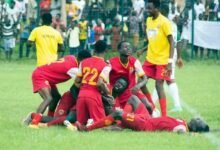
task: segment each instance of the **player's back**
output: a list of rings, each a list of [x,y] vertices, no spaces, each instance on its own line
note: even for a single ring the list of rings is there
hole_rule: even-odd
[[[146,120],[145,129],[147,131],[164,131],[177,132],[179,130],[185,131],[186,133],[187,129],[187,123],[183,120],[170,117],[160,117],[156,118],[153,118]]]
[[[100,93],[97,87],[97,82],[100,74],[103,69],[107,64],[104,60],[103,58],[94,56],[93,57],[86,59],[81,62],[80,70],[82,79],[79,96],[87,96],[96,95],[96,94],[100,95]]]
[[[66,81],[67,80],[71,78],[67,71],[69,71],[74,68],[78,68],[78,64],[77,60],[74,56],[70,55],[68,55],[56,61],[51,63],[52,64],[44,65],[43,66],[36,68],[41,71],[42,75],[51,83],[55,84]]]

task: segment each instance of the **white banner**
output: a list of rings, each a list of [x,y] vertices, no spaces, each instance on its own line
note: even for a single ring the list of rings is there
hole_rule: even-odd
[[[205,48],[220,50],[220,22],[202,21],[195,21],[194,24],[194,45],[199,46]]]

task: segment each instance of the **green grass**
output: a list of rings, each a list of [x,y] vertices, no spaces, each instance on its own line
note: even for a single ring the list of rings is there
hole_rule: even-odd
[[[1,97],[0,114],[0,150],[20,149],[24,150],[33,149],[78,149],[82,150],[111,149],[141,150],[146,149],[161,149],[165,150],[176,149],[188,149],[213,150],[218,148],[205,136],[209,135],[214,135],[220,144],[220,133],[205,134],[194,136],[188,134],[184,135],[178,135],[174,133],[145,133],[128,131],[120,132],[107,132],[100,130],[88,133],[73,133],[62,127],[53,127],[46,129],[42,129],[36,130],[27,128],[21,125],[21,121],[30,111],[34,111],[41,100],[40,95],[32,93],[31,73],[35,66],[35,60],[26,60],[19,61],[14,61],[10,62],[0,61],[0,93]],[[209,124],[211,128],[219,128],[220,122],[220,104],[219,100],[220,94],[220,82],[219,78],[220,72],[220,66],[219,62],[215,62],[211,60],[206,62],[198,61],[187,62],[182,70],[177,69],[177,81],[182,99],[186,103],[199,113]],[[189,119],[194,116],[184,108],[183,113],[173,113],[168,115]],[[71,84],[71,81],[58,86],[61,93],[65,92]],[[151,80],[149,84],[151,89],[153,89],[153,81]],[[173,107],[171,101],[169,101],[169,108]]]

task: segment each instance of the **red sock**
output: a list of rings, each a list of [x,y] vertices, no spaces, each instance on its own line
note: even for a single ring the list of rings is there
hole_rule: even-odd
[[[144,95],[147,97],[147,98],[152,107],[152,111],[155,107],[155,105],[154,104],[150,93],[148,93]]]
[[[32,113],[32,117],[31,115],[32,119],[32,124],[36,125],[40,122],[42,118],[42,114],[36,113]]]
[[[127,103],[124,108],[123,110],[128,113],[132,112],[133,109],[131,104]]]
[[[166,100],[164,97],[163,99],[159,99],[159,100],[161,111],[162,116],[167,116],[167,111]]]
[[[107,116],[100,120],[91,125],[92,126],[87,127],[87,130],[90,131],[95,129],[100,128],[111,125],[114,121],[114,118],[110,115],[108,116]]]
[[[52,111],[48,110],[47,116],[52,117],[54,117],[54,111]]]
[[[62,116],[57,118],[56,119],[51,121],[47,123],[47,126],[58,125],[62,125],[64,121],[66,118],[66,116]]]

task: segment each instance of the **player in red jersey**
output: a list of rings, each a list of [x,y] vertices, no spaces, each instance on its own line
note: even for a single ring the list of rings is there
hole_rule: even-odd
[[[91,125],[87,127],[86,127],[82,125],[78,122],[77,123],[78,130],[89,131],[99,128],[100,128],[114,124],[116,120],[121,120],[122,124],[122,127],[132,129],[138,131],[148,131],[150,132],[155,131],[159,131],[180,132],[208,132],[209,130],[209,126],[203,121],[199,118],[194,118],[190,120],[191,121],[187,123],[183,120],[170,117],[165,117],[151,118],[151,117],[141,101],[137,97],[133,95],[129,99],[127,104],[132,106],[133,112],[129,113],[121,109],[118,109],[114,111],[111,115],[105,117]],[[120,82],[117,87],[118,90],[122,90],[126,85],[126,83],[124,82]]]
[[[59,60],[48,65],[46,65],[39,67],[35,69],[32,75],[33,89],[34,93],[38,92],[43,99],[43,101],[38,107],[36,113],[41,114],[43,114],[48,105],[49,107],[49,111],[54,111],[56,107],[58,101],[54,101],[53,97],[54,93],[58,93],[58,92],[55,85],[59,83],[65,82],[71,78],[75,78],[77,74],[78,70],[78,62],[74,56],[66,56],[64,57]],[[91,54],[87,51],[83,51],[78,54],[78,60],[80,61],[91,56]],[[35,118],[33,118],[31,125],[32,124],[36,125],[38,121],[39,116]],[[24,124],[28,124],[30,123],[26,123]]]
[[[104,117],[105,115],[104,109],[101,97],[101,94],[98,88],[99,85],[97,83],[103,68],[107,66],[107,64],[104,60],[103,58],[105,53],[106,47],[106,43],[103,41],[97,41],[95,45],[95,56],[92,57],[82,61],[80,64],[79,69],[79,73],[75,81],[75,85],[80,85],[80,90],[79,95],[77,101],[76,110],[77,108],[77,120],[82,124],[86,124],[87,120],[91,118],[95,121],[96,121]],[[103,77],[104,81],[107,78]]]
[[[126,104],[129,97],[133,94],[137,95],[142,101],[145,105],[146,107],[147,105],[147,101],[145,95],[139,90],[142,86],[146,85],[147,79],[144,72],[142,68],[142,66],[139,60],[132,56],[131,57],[132,52],[132,48],[131,44],[125,41],[123,41],[119,43],[118,47],[119,53],[121,55],[109,59],[109,62],[111,66],[110,71],[109,80],[110,78],[110,86],[112,87],[119,78],[123,77],[129,80],[129,85],[127,89],[121,94],[117,96],[116,101],[116,107],[124,108]],[[136,74],[138,77],[138,82],[136,82]],[[149,101],[151,102],[151,98]]]

